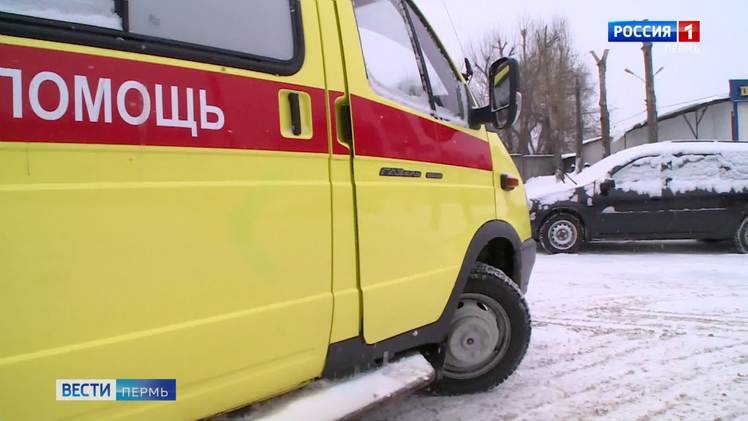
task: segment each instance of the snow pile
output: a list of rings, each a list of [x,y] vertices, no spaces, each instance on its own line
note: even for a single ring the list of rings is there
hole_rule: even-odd
[[[563,181],[557,181],[555,176],[546,176],[534,177],[526,181],[525,188],[528,199],[538,201],[542,204],[549,204],[561,201],[570,200],[576,187],[580,186],[572,182],[570,178],[565,177]]]
[[[581,174],[567,174],[562,181],[557,181],[555,176],[544,176],[531,178],[525,184],[528,199],[536,201],[541,205],[546,206],[562,201],[578,201],[577,188],[583,188],[586,195],[590,197],[594,194],[595,186],[594,181],[583,183]]]
[[[5,12],[61,21],[71,22],[108,28],[122,30],[121,18],[114,11],[114,0],[67,0],[63,1],[55,0],[0,0],[0,11]]]

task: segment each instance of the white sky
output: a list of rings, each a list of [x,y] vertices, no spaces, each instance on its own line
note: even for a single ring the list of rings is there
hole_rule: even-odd
[[[495,28],[508,35],[515,36],[518,22],[525,17],[539,17],[549,20],[556,16],[567,17],[577,51],[593,73],[593,81],[597,82],[597,70],[589,51],[594,50],[600,55],[605,47],[610,49],[607,72],[608,90],[608,101],[614,133],[618,134],[645,118],[644,83],[623,71],[628,67],[643,78],[643,63],[640,43],[607,43],[607,22],[613,20],[701,20],[701,43],[661,43],[653,45],[654,70],[665,67],[655,80],[658,110],[662,113],[680,107],[683,103],[714,95],[725,95],[729,92],[728,79],[748,78],[748,56],[745,46],[748,41],[748,0],[628,0],[620,2],[572,0],[559,1],[547,0],[415,0],[433,25],[455,61],[461,63],[463,54],[444,8],[445,3],[453,19],[460,39],[467,50],[470,44],[478,41]]]

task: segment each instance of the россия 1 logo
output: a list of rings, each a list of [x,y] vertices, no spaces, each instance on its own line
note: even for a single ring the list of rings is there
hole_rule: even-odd
[[[612,21],[608,23],[608,42],[700,42],[700,21],[696,20],[688,21]]]

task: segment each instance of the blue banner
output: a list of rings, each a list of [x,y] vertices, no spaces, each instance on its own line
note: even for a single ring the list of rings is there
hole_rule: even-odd
[[[678,42],[678,25],[677,21],[612,21],[608,23],[608,42]]]
[[[176,379],[116,379],[116,401],[172,401],[176,400]]]

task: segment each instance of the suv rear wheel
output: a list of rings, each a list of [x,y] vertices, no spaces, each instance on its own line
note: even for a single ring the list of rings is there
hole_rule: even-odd
[[[528,307],[520,291],[514,282],[500,270],[482,263],[476,263],[461,298],[452,320],[446,341],[441,346],[444,360],[439,380],[431,386],[431,391],[438,394],[453,395],[479,392],[489,390],[502,382],[514,372],[524,356],[529,344],[531,329],[531,322]]]
[[[583,242],[583,227],[581,222],[576,216],[566,213],[558,213],[549,217],[542,225],[539,231],[539,235],[540,243],[547,252],[552,253],[573,253],[579,250]]]
[[[746,217],[738,227],[736,234],[735,233],[734,241],[737,252],[743,254],[748,254],[748,217]]]

